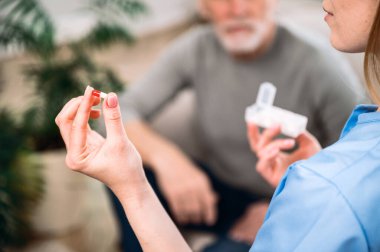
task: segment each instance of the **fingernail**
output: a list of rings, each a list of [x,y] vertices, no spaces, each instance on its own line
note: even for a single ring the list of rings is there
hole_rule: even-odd
[[[109,95],[108,93],[107,100],[107,106],[110,108],[114,108],[118,106],[118,99],[116,95],[117,94],[111,93]]]
[[[94,89],[92,87],[88,86],[87,86],[85,90],[85,94],[91,90],[92,89]]]

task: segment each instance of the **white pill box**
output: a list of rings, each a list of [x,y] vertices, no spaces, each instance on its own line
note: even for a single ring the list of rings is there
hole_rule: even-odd
[[[274,127],[276,125],[281,125],[281,130],[284,135],[294,138],[298,137],[301,133],[305,131],[308,120],[308,118],[304,116],[295,113],[278,107],[273,106],[274,99],[276,94],[276,88],[273,84],[269,83],[263,83],[260,87],[259,92],[256,103],[251,106],[247,107],[245,113],[245,119],[247,123],[253,123],[261,127],[266,128]]]

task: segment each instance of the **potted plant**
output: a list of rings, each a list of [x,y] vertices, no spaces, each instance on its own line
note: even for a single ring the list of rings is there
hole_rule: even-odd
[[[55,28],[50,16],[38,0],[0,0],[0,46],[5,47],[17,45],[33,55],[36,61],[33,65],[27,65],[24,72],[29,84],[34,85],[35,95],[35,100],[30,107],[24,114],[22,122],[24,134],[30,147],[40,154],[38,158],[45,167],[43,170],[46,181],[46,193],[44,199],[37,212],[34,219],[35,227],[41,232],[62,233],[80,223],[80,214],[81,192],[83,192],[83,178],[65,170],[64,163],[64,145],[54,121],[55,117],[66,102],[71,98],[82,94],[86,85],[91,85],[106,92],[122,90],[123,84],[112,70],[95,62],[91,55],[96,50],[103,49],[115,42],[123,42],[129,44],[133,42],[133,37],[120,21],[124,18],[133,18],[146,12],[144,5],[138,0],[89,0],[83,4],[83,10],[90,12],[96,17],[96,25],[84,36],[63,46],[58,46],[55,41]],[[67,206],[73,207],[70,211],[64,211]]]
[[[0,248],[24,245],[27,241],[31,231],[30,218],[37,204],[41,199],[43,192],[43,180],[41,172],[41,166],[31,153],[26,144],[26,137],[22,132],[20,126],[16,124],[15,120],[10,112],[2,109],[0,112]]]

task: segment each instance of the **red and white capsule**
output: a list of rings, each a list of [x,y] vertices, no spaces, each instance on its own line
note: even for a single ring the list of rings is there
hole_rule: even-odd
[[[105,99],[107,96],[107,94],[98,90],[93,89],[95,90],[92,91],[92,95],[98,97],[103,98],[101,99]]]

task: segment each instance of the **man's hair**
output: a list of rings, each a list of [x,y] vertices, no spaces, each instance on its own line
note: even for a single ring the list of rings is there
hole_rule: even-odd
[[[371,97],[375,103],[380,104],[380,2],[377,11],[377,13],[373,22],[365,54],[364,66],[364,70],[366,81],[366,87]]]

